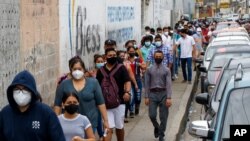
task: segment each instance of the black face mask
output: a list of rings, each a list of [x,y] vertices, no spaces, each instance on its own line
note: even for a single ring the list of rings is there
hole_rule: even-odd
[[[110,57],[112,58],[107,58],[107,63],[112,65],[116,63],[117,63],[117,57]]]
[[[124,60],[123,58],[119,57],[117,57],[117,61],[119,64],[123,64]]]
[[[72,114],[76,113],[78,111],[79,105],[74,104],[70,104],[70,105],[65,106],[65,108],[64,108],[67,113]]]
[[[155,59],[156,64],[161,64],[163,60],[164,59],[158,58]]]
[[[134,58],[136,54],[134,53],[129,53],[129,56],[133,58],[133,56]]]

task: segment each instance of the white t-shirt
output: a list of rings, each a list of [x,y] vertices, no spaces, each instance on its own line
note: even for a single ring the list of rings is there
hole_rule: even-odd
[[[163,43],[164,45],[169,47],[172,48],[173,43],[173,39],[172,41],[171,36],[167,36],[167,38],[164,34],[163,36],[166,38],[165,41],[163,39]]]
[[[193,45],[195,45],[195,42],[193,37],[187,35],[186,38],[183,38],[183,37],[179,39],[176,43],[178,45],[180,45],[181,50],[181,54],[180,58],[190,58],[192,57]]]
[[[91,126],[91,124],[87,117],[83,115],[79,114],[76,118],[72,119],[69,119],[65,118],[63,114],[62,114],[58,116],[60,122],[66,139],[66,141],[72,141],[72,138],[75,136],[80,136],[81,138],[85,138],[85,130]]]

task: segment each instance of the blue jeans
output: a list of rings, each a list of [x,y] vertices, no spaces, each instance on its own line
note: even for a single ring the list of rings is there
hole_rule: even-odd
[[[142,80],[140,79],[136,79],[137,84],[138,86],[139,92],[137,93],[136,89],[135,91],[135,87],[133,84],[132,87],[133,97],[132,102],[129,109],[130,109],[131,112],[135,111],[134,110],[134,105],[137,104],[135,105],[140,105],[141,101],[141,96],[142,92],[141,94],[142,88]]]
[[[192,57],[188,58],[181,58],[181,63],[182,69],[184,80],[192,81]],[[186,70],[187,67],[187,72]],[[188,71],[188,76],[187,74]]]
[[[175,71],[174,70],[175,74],[179,75],[178,74],[178,69],[180,65],[180,60],[179,55],[180,57],[180,52],[178,52],[178,56],[176,56],[176,55],[175,53],[176,58],[175,56],[175,63],[174,67]]]

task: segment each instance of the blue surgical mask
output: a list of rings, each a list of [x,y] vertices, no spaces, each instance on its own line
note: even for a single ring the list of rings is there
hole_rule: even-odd
[[[162,44],[162,42],[160,41],[156,41],[155,44],[156,47],[160,47]]]
[[[148,41],[144,43],[146,47],[148,47],[152,44],[150,43],[152,42]]]
[[[100,68],[104,66],[104,63],[96,63],[96,68],[100,69]]]

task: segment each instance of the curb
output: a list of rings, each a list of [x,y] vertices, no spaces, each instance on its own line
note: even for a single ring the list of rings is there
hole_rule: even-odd
[[[185,125],[189,109],[189,105],[190,105],[193,98],[194,92],[193,92],[197,86],[193,84],[197,84],[197,74],[195,72],[192,74],[196,74],[193,77],[193,81],[192,85],[187,85],[187,87],[182,98],[178,109],[179,109],[175,116],[174,115],[174,120],[171,124],[170,129],[171,129],[168,133],[167,131],[167,136],[168,140],[173,141],[179,141],[180,139],[181,134],[185,131]],[[178,123],[180,124],[175,124]]]
[[[196,72],[195,74],[195,78],[191,87],[192,90],[189,91],[189,94],[187,94],[189,97],[186,98],[188,99],[187,102],[184,98],[184,102],[186,102],[185,109],[183,106],[182,108],[186,110],[183,113],[182,117],[179,118],[183,118],[177,123],[180,123],[178,131],[176,135],[175,141],[180,141],[181,139],[182,134],[185,132],[186,124],[188,119],[189,109],[192,101],[197,90],[198,86],[199,85],[195,85],[198,84],[199,80],[199,72]],[[186,93],[185,93],[184,97],[186,97]]]

